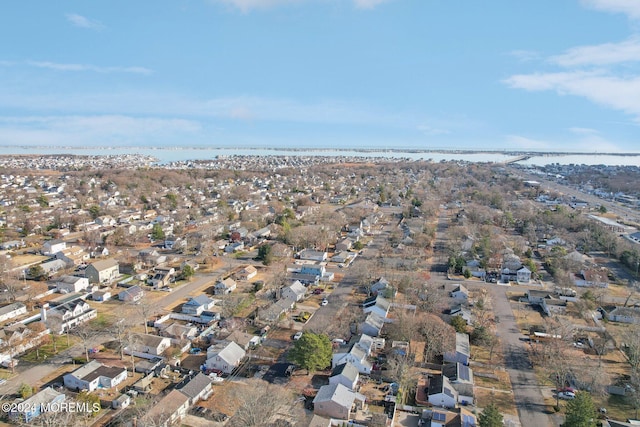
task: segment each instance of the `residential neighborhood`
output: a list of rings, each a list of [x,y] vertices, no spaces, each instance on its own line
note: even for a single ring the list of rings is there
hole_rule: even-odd
[[[531,176],[548,177],[513,165],[309,156],[257,158],[242,156],[155,166],[149,158],[76,159],[62,156],[49,159],[3,159],[0,180],[0,274],[0,378],[3,403],[16,404],[1,420],[10,423],[81,422],[45,411],[50,402],[92,402],[85,414],[65,414],[91,426],[247,425],[250,409],[261,408],[266,425],[335,426],[478,426],[489,411],[495,411],[507,426],[561,425],[567,411],[567,388],[592,398],[601,423],[636,419],[640,341],[639,255],[637,209],[630,198],[599,202],[591,192],[578,200],[550,181],[546,190]],[[627,215],[609,213],[610,202]]]

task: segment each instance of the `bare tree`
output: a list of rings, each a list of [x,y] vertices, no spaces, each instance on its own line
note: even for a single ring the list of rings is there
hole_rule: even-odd
[[[252,379],[248,381],[248,385],[237,389],[232,399],[239,405],[237,411],[227,424],[231,427],[268,427],[287,424],[292,426],[305,425],[305,413],[300,402],[295,402],[295,395],[283,387],[270,384],[264,381]]]

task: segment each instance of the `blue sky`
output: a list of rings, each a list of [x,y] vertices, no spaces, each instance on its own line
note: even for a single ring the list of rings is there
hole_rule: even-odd
[[[0,51],[0,144],[10,146],[155,146],[381,148],[533,150],[538,151],[640,152],[640,0],[216,0],[33,0],[7,3],[0,15],[0,36],[4,42]]]

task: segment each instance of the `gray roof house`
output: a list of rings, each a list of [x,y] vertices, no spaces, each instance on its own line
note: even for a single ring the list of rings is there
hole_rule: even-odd
[[[334,384],[338,383],[343,385],[351,390],[355,390],[359,377],[359,373],[357,368],[351,363],[347,362],[339,365],[333,368],[332,373],[329,379],[329,384]]]
[[[232,278],[228,278],[217,282],[214,286],[214,294],[219,295],[228,294],[235,290],[237,286],[236,282]]]
[[[88,265],[85,271],[85,275],[89,280],[90,283],[108,283],[116,279],[120,275],[118,262],[112,258],[100,260]]]
[[[388,314],[391,304],[388,300],[381,296],[379,295],[367,298],[363,303],[363,309],[364,313],[368,313],[373,312],[384,318],[386,318]]]
[[[127,379],[127,369],[120,367],[111,367],[105,366],[95,359],[72,372],[63,376],[63,380],[65,387],[71,390],[86,390],[90,392],[100,388],[108,389],[116,386]]]
[[[458,362],[467,365],[469,364],[470,352],[470,348],[469,335],[465,333],[456,333],[456,347],[454,351],[444,353],[444,361],[454,363]]]
[[[297,302],[303,299],[306,294],[307,289],[300,281],[296,280],[290,285],[282,289],[281,294],[282,298],[286,298],[291,299]]]
[[[365,396],[352,391],[340,383],[323,385],[319,390],[313,401],[314,405],[314,414],[337,419],[347,420],[351,418],[352,410],[363,408],[366,400]]]
[[[191,406],[200,400],[205,400],[213,394],[212,385],[212,381],[207,376],[202,373],[198,373],[192,378],[182,383],[178,384],[176,388],[190,399]]]
[[[370,312],[365,319],[360,325],[360,332],[369,336],[376,337],[380,334],[385,322],[383,318],[378,314],[374,312]]]
[[[182,307],[182,313],[196,316],[200,315],[204,311],[210,310],[215,304],[215,301],[207,296],[206,294],[202,294],[195,297],[191,297]]]
[[[242,360],[246,355],[245,350],[233,341],[230,342],[224,341],[210,346],[207,350],[206,368],[211,369],[217,369],[227,374],[232,373],[235,368],[237,368]]]

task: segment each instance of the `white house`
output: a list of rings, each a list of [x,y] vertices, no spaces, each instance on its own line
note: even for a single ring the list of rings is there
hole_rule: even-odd
[[[335,384],[339,383],[351,390],[355,390],[359,377],[359,373],[357,368],[351,363],[347,362],[339,365],[333,368],[332,373],[329,379],[329,384]]]
[[[237,284],[232,278],[228,278],[217,282],[214,287],[214,294],[219,295],[228,294],[237,288]]]
[[[355,345],[346,353],[334,353],[332,359],[332,368],[348,362],[355,366],[360,374],[370,374],[372,369],[372,363],[367,358],[368,354],[367,351],[360,346]]]
[[[122,382],[127,379],[127,369],[120,367],[111,367],[105,366],[96,360],[95,359],[72,372],[63,376],[63,381],[66,388],[76,391],[85,390],[90,392],[99,388],[104,389],[113,388]]]
[[[528,268],[524,267],[520,268],[522,269],[517,270],[516,274],[518,283],[529,283],[531,279],[531,272]]]
[[[178,385],[177,389],[188,397],[191,405],[192,405],[201,400],[206,400],[213,392],[211,379],[202,373],[198,373],[191,379]]]
[[[206,368],[211,369],[216,369],[228,374],[232,373],[234,369],[238,367],[246,354],[245,350],[233,341],[229,342],[224,341],[210,346],[207,350]]]
[[[66,247],[66,242],[62,240],[57,239],[53,239],[48,241],[43,244],[42,251],[43,255],[49,255],[51,256],[58,252],[63,251]]]
[[[195,297],[190,298],[187,302],[183,304],[182,308],[182,312],[189,315],[198,316],[204,311],[210,310],[215,304],[215,301],[204,294],[202,294]]]
[[[428,393],[428,402],[435,406],[439,406],[449,408],[454,408],[458,402],[458,393],[452,385],[447,377],[441,374],[439,375],[433,375],[429,378]]]
[[[41,311],[41,316],[42,320],[51,331],[60,334],[78,325],[86,322],[97,317],[97,311],[83,300],[79,299],[51,308],[48,303],[43,304]]]
[[[174,389],[165,396],[156,404],[152,406],[150,410],[145,413],[137,424],[142,427],[165,427],[177,424],[187,415],[187,411],[191,404],[190,397],[178,390]]]
[[[163,352],[171,346],[171,338],[158,336],[157,335],[145,334],[139,333],[141,334],[134,334],[130,344],[124,350],[126,354],[131,354],[142,353],[154,356],[161,356]]]
[[[370,313],[372,312],[383,318],[387,317],[391,304],[388,300],[383,297],[378,295],[367,298],[363,303],[363,309],[364,313]]]
[[[118,300],[125,302],[136,302],[141,300],[144,295],[144,290],[137,285],[132,286],[132,287],[125,289],[118,294]]]
[[[27,309],[24,303],[19,302],[15,302],[7,305],[0,308],[0,323],[5,321],[19,316],[27,313]]]
[[[55,283],[56,287],[56,291],[60,293],[70,293],[79,292],[85,290],[89,287],[89,281],[86,277],[82,277],[67,275],[65,275],[57,279]]]
[[[257,270],[254,266],[250,265],[243,268],[237,273],[236,272],[236,277],[240,280],[248,281],[257,275]]]
[[[449,296],[457,301],[461,302],[465,302],[468,301],[469,297],[469,292],[468,290],[464,285],[460,284],[456,284],[452,290],[450,291]]]
[[[288,286],[283,288],[281,292],[281,297],[292,300],[297,302],[303,299],[306,294],[307,289],[301,282],[297,280]]]
[[[326,252],[307,249],[300,251],[299,256],[300,260],[306,260],[322,262],[327,260],[327,256],[328,256],[327,252]]]

